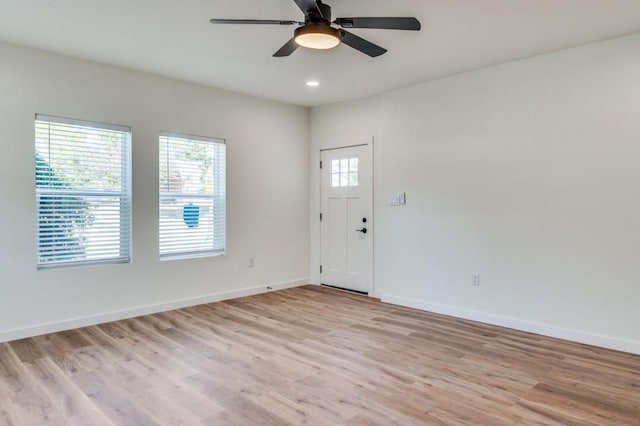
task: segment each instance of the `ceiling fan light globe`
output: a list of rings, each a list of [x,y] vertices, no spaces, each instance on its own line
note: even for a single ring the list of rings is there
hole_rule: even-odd
[[[323,34],[305,34],[295,38],[297,44],[303,47],[314,49],[323,50],[330,49],[335,47],[339,44],[339,40],[335,37],[329,35]]]
[[[294,38],[296,43],[300,46],[312,49],[325,50],[333,48],[340,44],[340,40],[338,30],[325,24],[310,24],[296,29]]]

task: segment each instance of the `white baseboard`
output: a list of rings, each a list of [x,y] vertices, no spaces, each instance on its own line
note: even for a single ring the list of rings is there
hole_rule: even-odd
[[[542,335],[580,343],[616,350],[640,355],[640,342],[587,333],[582,331],[561,328],[541,323],[528,321],[460,308],[454,306],[437,304],[420,300],[385,294],[381,296],[383,302],[450,316],[484,323]]]
[[[0,331],[0,343],[45,334],[83,327],[167,311],[242,297],[306,285],[310,282],[308,278],[303,278],[269,285],[254,287],[190,298],[181,299],[164,303],[149,305],[123,310],[42,324],[17,329]]]

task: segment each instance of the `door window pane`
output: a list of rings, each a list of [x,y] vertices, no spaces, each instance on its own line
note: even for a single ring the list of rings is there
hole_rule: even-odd
[[[346,158],[344,159],[335,159],[331,161],[331,187],[357,187],[359,184],[358,158]]]

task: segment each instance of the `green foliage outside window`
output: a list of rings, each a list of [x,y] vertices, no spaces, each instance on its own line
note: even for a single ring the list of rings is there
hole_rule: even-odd
[[[71,252],[76,254],[74,259],[65,258],[64,260],[76,260],[84,258],[86,246],[86,239],[83,235],[84,229],[92,224],[93,218],[90,211],[90,205],[83,197],[60,194],[54,194],[55,190],[71,188],[69,184],[54,171],[42,156],[36,154],[35,163],[36,171],[36,188],[45,190],[50,189],[49,193],[42,191],[38,198],[38,209],[39,213],[38,220],[41,232],[45,230],[48,237],[45,249],[40,251],[40,262],[44,263],[57,260],[62,260],[58,258],[60,252]]]

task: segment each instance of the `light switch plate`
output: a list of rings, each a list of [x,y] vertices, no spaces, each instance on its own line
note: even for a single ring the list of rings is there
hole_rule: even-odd
[[[395,194],[388,198],[388,205],[391,206],[398,206],[405,205],[406,203],[406,194],[407,193],[403,192],[401,193]]]

